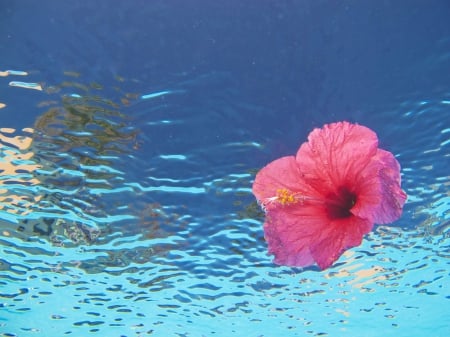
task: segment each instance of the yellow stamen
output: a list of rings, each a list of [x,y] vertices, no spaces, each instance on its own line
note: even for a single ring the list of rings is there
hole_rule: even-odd
[[[282,205],[288,205],[296,203],[299,200],[297,199],[295,193],[292,192],[287,189],[283,188],[279,189],[277,189],[276,194],[276,201],[280,203]]]

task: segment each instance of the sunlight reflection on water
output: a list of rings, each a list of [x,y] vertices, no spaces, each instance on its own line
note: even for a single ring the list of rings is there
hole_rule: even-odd
[[[238,101],[234,93],[211,93],[215,98],[208,102],[192,100],[198,95],[192,81],[182,87],[178,95],[156,95],[140,102],[140,94],[117,90],[110,97],[100,84],[84,84],[77,75],[76,80],[45,88],[40,108],[45,109],[32,128],[22,130],[0,129],[2,168],[0,196],[2,220],[1,255],[1,331],[10,336],[70,334],[79,336],[99,332],[103,335],[151,336],[186,335],[266,335],[271,326],[288,335],[335,335],[348,332],[353,335],[376,336],[382,329],[384,336],[409,336],[411,327],[425,330],[446,319],[447,294],[444,282],[448,276],[449,215],[448,176],[445,165],[435,161],[448,152],[447,134],[442,123],[428,116],[447,113],[448,104],[403,105],[397,114],[403,116],[401,122],[419,133],[414,145],[400,137],[396,144],[403,168],[405,187],[410,197],[403,218],[391,227],[381,226],[368,235],[362,246],[350,250],[329,270],[320,273],[314,266],[303,270],[275,266],[267,255],[262,230],[263,215],[254,201],[250,190],[255,170],[255,159],[266,149],[259,139],[242,127],[231,127],[250,107]],[[230,125],[225,131],[213,132],[219,125]],[[445,326],[434,335],[445,336]]]

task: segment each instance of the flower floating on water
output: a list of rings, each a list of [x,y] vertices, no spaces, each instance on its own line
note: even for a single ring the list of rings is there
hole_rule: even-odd
[[[378,148],[378,139],[376,133],[366,127],[346,122],[326,124],[323,128],[313,130],[308,137],[308,141],[300,146],[296,156],[283,157],[270,163],[257,173],[253,187],[253,192],[266,214],[264,230],[270,253],[275,256],[274,263],[290,266],[307,266],[316,263],[323,270],[333,264],[346,249],[360,245],[364,235],[372,230],[374,223],[385,224],[392,222],[400,217],[406,198],[405,192],[401,190],[400,165],[391,153]]]

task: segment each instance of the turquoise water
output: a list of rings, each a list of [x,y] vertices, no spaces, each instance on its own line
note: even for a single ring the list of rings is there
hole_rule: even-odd
[[[255,7],[242,5],[236,21],[228,23],[227,15],[234,10],[225,6],[224,20],[216,11],[210,22],[204,18],[210,7],[180,8],[168,5],[121,4],[116,10],[99,1],[101,11],[76,1],[58,16],[59,5],[43,2],[42,8],[8,5],[4,23],[12,39],[0,70],[14,69],[0,78],[0,134],[0,336],[357,336],[449,336],[450,299],[448,288],[450,245],[449,155],[450,151],[450,94],[448,90],[448,25],[439,12],[425,12],[418,1],[416,10],[402,16],[404,5],[379,9],[351,6],[329,8],[330,2],[322,1],[315,5],[262,6],[260,16],[254,15]],[[313,128],[337,120],[348,120],[372,127],[379,136],[381,147],[394,153],[402,166],[403,189],[409,194],[402,218],[388,226],[379,226],[365,238],[362,245],[346,252],[331,268],[321,272],[316,266],[303,269],[275,266],[267,252],[262,230],[263,215],[250,191],[256,171],[272,160],[295,152]],[[377,29],[356,30],[368,12],[372,24],[382,15],[386,23]],[[38,26],[22,19],[36,11],[48,12],[51,19]],[[212,47],[198,42],[220,37],[222,24],[231,37]],[[146,46],[142,25],[151,19],[155,21]],[[286,40],[273,39],[273,49],[266,47],[278,28]],[[38,30],[53,27],[41,41],[31,28]],[[372,56],[375,40],[385,58]],[[408,25],[422,16],[424,28]],[[179,19],[163,26],[167,13]],[[68,48],[61,48],[65,36],[71,36]],[[359,42],[346,52],[348,39]],[[95,63],[94,46],[103,62]],[[245,41],[252,40],[252,48],[245,49]],[[176,44],[173,37],[184,34]],[[328,44],[316,45],[322,38]]]
[[[45,101],[56,101],[36,121],[33,132],[2,130],[2,160],[21,167],[12,175],[3,175],[2,212],[2,308],[1,325],[5,336],[61,335],[84,336],[90,333],[109,336],[228,335],[274,336],[276,332],[291,335],[339,335],[378,336],[381,329],[386,336],[419,336],[433,329],[435,337],[447,335],[449,296],[446,286],[448,275],[448,211],[449,201],[445,162],[429,161],[449,151],[448,132],[437,117],[449,110],[448,101],[402,103],[394,116],[403,125],[426,130],[424,137],[415,137],[413,150],[407,141],[396,143],[396,152],[403,165],[404,188],[410,196],[403,217],[393,225],[379,227],[365,239],[363,245],[350,250],[331,268],[322,272],[313,266],[304,270],[275,266],[267,255],[262,230],[262,215],[250,194],[256,164],[270,152],[265,144],[241,127],[220,129],[220,124],[232,117],[237,126],[244,111],[258,108],[237,104],[233,94],[224,94],[209,101],[198,100],[198,106],[182,104],[184,100],[192,100],[196,87],[185,83],[177,93],[162,95],[152,100],[138,98],[124,106],[91,94],[91,90],[77,92],[75,85],[53,94],[42,93]],[[27,148],[12,145],[14,136],[33,140]],[[382,117],[388,123],[393,117],[391,110]],[[204,132],[190,134],[193,125]],[[380,137],[389,140],[388,132]]]

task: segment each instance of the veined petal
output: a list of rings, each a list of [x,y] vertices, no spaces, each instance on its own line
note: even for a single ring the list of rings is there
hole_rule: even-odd
[[[324,212],[317,206],[305,206],[303,207],[290,207],[288,211],[283,208],[275,208],[268,212],[264,226],[265,238],[268,244],[268,251],[275,256],[274,262],[282,265],[302,267],[316,263],[310,251],[310,247],[322,230],[326,222],[323,216]]]
[[[335,192],[344,185],[351,186],[354,181],[376,153],[377,149],[378,141],[376,134],[371,130],[363,126],[346,122],[340,122],[326,125],[320,129],[314,129],[308,137],[308,142],[302,144],[297,153],[296,158],[306,182],[324,195]]]
[[[364,235],[371,231],[373,223],[368,220],[352,216],[342,219],[331,219],[326,216],[326,210],[318,204],[313,204],[300,207],[293,207],[288,210],[280,208],[268,212],[266,222],[264,226],[265,237],[269,247],[269,253],[275,255],[274,262],[278,264],[290,266],[303,267],[316,263],[322,269],[327,268],[337,260],[346,249],[360,245]]]
[[[267,210],[284,204],[279,202],[280,192],[284,191],[286,196],[291,196],[300,202],[301,196],[308,192],[310,188],[302,182],[302,178],[298,168],[298,164],[293,156],[287,156],[276,160],[270,163],[259,171],[255,178],[253,185],[253,192],[257,199]]]
[[[403,206],[406,200],[406,193],[401,189],[400,166],[398,162],[390,152],[384,150],[378,149],[377,153],[361,174],[360,180],[356,182],[358,198],[357,202],[350,212],[358,216],[372,219],[375,223],[384,224],[397,220],[401,215]]]
[[[326,227],[314,241],[311,246],[311,253],[314,260],[322,270],[327,268],[333,264],[342,254],[347,249],[360,245],[364,235],[368,233],[373,228],[373,223],[366,219],[359,218],[355,216],[352,216],[344,219],[336,219],[329,222]]]

